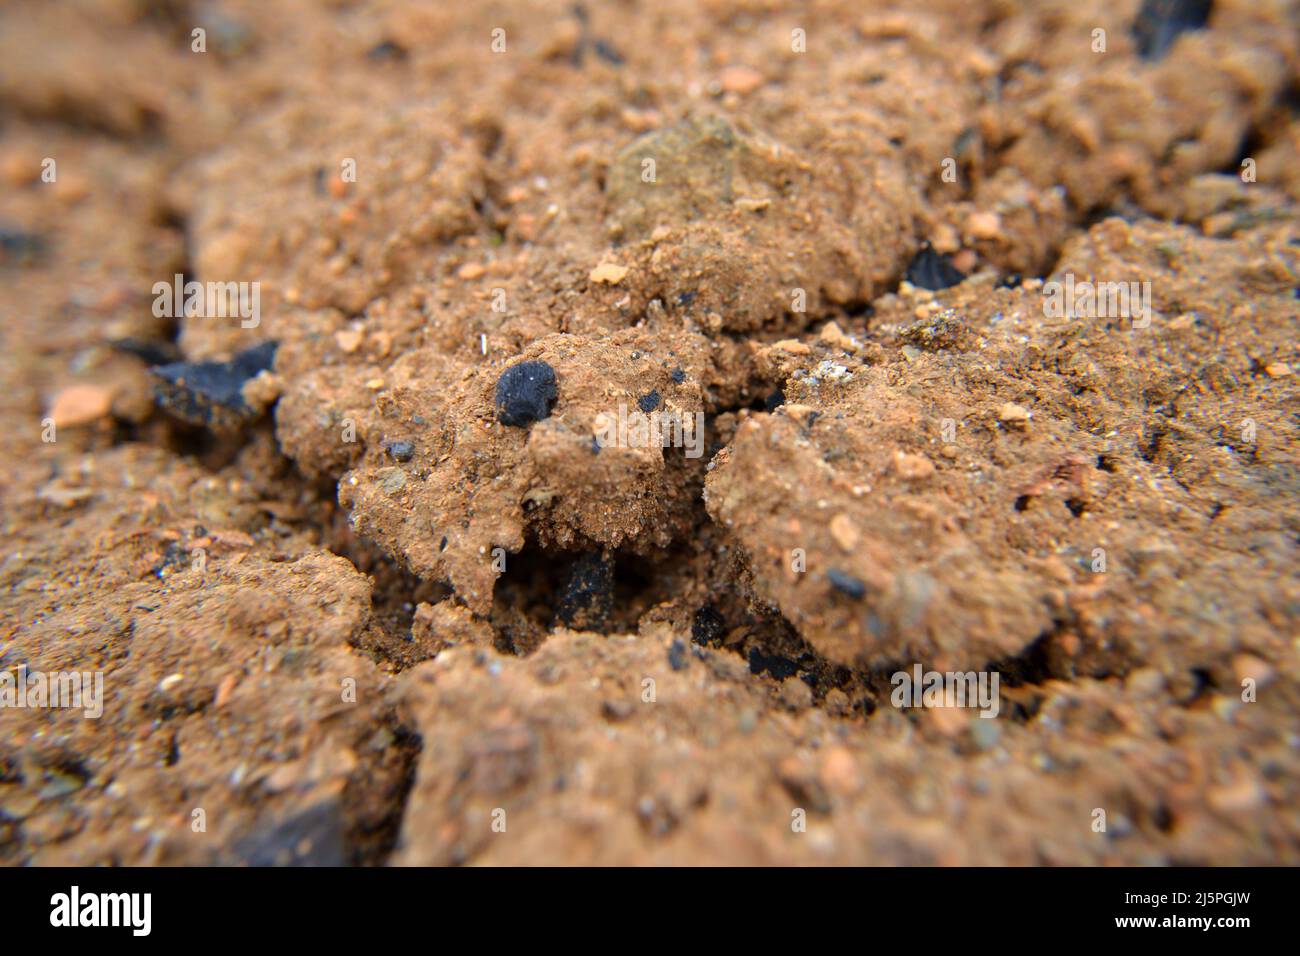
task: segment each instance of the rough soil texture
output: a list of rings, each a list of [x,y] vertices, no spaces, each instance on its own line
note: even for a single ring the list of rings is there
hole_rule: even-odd
[[[0,431],[0,668],[104,673],[104,716],[63,709],[0,709],[0,861],[9,864],[786,864],[1215,864],[1300,862],[1300,105],[1300,3],[1215,0],[1208,23],[1152,50],[1134,0],[771,3],[763,0],[446,4],[296,0],[13,0],[0,11],[0,409],[11,426]],[[914,667],[1000,674],[1001,711],[893,707],[890,675]],[[156,313],[154,283],[258,282],[260,319]],[[1149,282],[1148,315],[1046,307],[1055,284]],[[703,423],[699,444],[603,440],[612,421],[637,410]],[[552,369],[556,394],[521,418],[502,409],[501,374],[527,360]]]

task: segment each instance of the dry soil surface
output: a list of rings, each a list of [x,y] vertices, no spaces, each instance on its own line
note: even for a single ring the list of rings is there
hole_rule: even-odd
[[[924,0],[407,3],[397,0],[13,0],[0,9],[0,669],[103,674],[103,716],[68,708],[0,707],[0,862],[11,864],[361,863],[366,864],[1215,864],[1300,863],[1300,4],[1278,0]],[[999,676],[998,709],[895,706],[894,675],[915,668]],[[256,316],[159,308],[155,284],[256,283]],[[670,426],[667,447],[635,428],[651,417]]]

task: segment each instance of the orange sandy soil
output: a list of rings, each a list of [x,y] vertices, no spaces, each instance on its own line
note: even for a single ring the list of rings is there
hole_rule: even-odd
[[[1209,22],[1149,59],[1136,49],[1137,0],[936,0],[890,3],[729,0],[431,3],[294,0],[14,0],[0,9],[0,670],[102,672],[105,710],[0,708],[0,861],[9,864],[351,863],[372,864],[1219,864],[1300,862],[1300,355],[1300,44],[1300,4],[1275,0],[1215,0]],[[243,404],[202,426],[158,406],[153,363],[222,359],[274,340],[275,366],[243,384]],[[914,667],[999,674],[999,712],[893,706],[891,675]],[[153,285],[179,274],[199,281],[259,283],[260,319],[155,315]],[[638,402],[704,422],[703,448],[601,447],[601,427]],[[549,416],[520,427],[501,423],[496,383],[520,359],[546,362],[558,385]],[[1147,318],[1045,307],[1065,280],[1150,284]],[[965,279],[929,290],[915,263],[938,255]]]

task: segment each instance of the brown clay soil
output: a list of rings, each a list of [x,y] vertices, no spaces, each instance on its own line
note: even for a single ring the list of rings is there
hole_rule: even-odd
[[[708,0],[434,3],[393,0],[13,0],[0,8],[0,522],[0,669],[104,674],[103,717],[58,708],[0,708],[0,862],[8,864],[779,864],[1221,864],[1300,863],[1300,3],[1214,0],[1208,23],[1155,50],[1138,40],[1139,0]],[[1000,712],[893,706],[892,675],[913,667],[1000,675]],[[260,319],[156,315],[153,285],[179,274],[196,281],[259,283]],[[166,363],[219,361],[275,341],[274,368],[239,379],[225,404],[180,408],[195,375],[150,372]],[[596,440],[621,406],[701,419],[701,449]],[[1050,291],[1064,281],[1150,284],[1148,316],[1047,308]],[[497,380],[522,359],[547,363],[557,384],[548,416],[503,424]]]

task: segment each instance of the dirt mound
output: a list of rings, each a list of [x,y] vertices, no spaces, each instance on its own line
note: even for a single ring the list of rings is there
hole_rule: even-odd
[[[14,0],[0,15],[0,402],[5,479],[0,485],[0,861],[7,863],[1274,863],[1300,860],[1299,777],[1300,472],[1296,337],[1300,323],[1295,2],[1176,4],[1077,2],[770,3],[452,5]],[[899,693],[930,673],[997,681],[979,707]],[[103,682],[102,715],[50,705],[48,680],[75,672]],[[8,705],[4,674],[46,678],[35,706]]]

